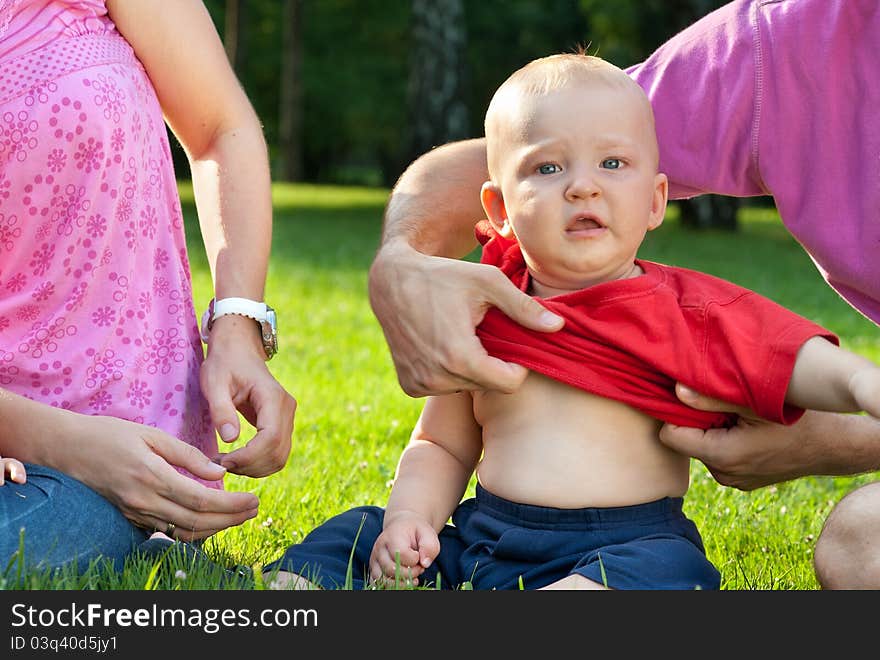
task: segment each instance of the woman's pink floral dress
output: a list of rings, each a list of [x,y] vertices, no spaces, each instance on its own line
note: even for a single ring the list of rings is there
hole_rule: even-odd
[[[129,44],[116,32],[102,1],[0,0],[0,388],[84,414],[110,415],[155,426],[213,456],[218,449],[197,376],[203,356],[193,304],[183,223],[165,125],[153,87]]]

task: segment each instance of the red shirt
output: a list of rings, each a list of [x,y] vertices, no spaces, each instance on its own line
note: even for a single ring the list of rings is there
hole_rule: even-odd
[[[786,424],[794,423],[805,411],[784,401],[798,350],[812,336],[821,336],[839,345],[835,334],[756,293],[719,278],[691,270],[636,259],[644,274],[639,277],[605,282],[574,292],[537,300],[566,321],[560,332],[546,333],[526,329],[495,308],[490,309],[476,331],[488,353],[586,391],[626,403],[655,418],[678,425],[706,428],[735,424],[736,415],[695,410],[680,402],[673,389],[678,381],[706,395],[750,408],[765,419]],[[481,262],[498,266],[521,290],[528,292],[530,277],[517,242],[496,235],[486,223],[479,223],[476,234],[483,246]]]

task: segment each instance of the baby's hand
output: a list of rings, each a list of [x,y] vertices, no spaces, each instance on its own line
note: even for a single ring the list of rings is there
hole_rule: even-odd
[[[0,457],[0,486],[5,485],[5,477],[8,474],[10,480],[16,483],[23,484],[26,482],[26,471],[24,465],[18,460],[10,458],[4,458]]]
[[[853,375],[850,381],[850,389],[855,400],[861,410],[863,410],[875,418],[880,418],[880,368],[872,364]]]
[[[422,517],[410,513],[397,515],[392,521],[387,522],[383,531],[375,542],[370,559],[371,578],[376,581],[383,580],[394,583],[403,582],[414,585],[418,585],[418,578],[436,557],[440,549],[439,537],[433,527]]]

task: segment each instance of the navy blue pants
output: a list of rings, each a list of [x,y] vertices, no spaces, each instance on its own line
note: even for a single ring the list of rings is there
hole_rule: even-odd
[[[477,484],[476,497],[462,502],[452,515],[452,523],[440,531],[441,553],[419,579],[420,585],[455,589],[467,582],[475,589],[520,589],[537,589],[574,573],[616,589],[719,589],[721,576],[705,555],[702,539],[694,523],[682,513],[682,498],[666,498],[645,504],[604,508],[560,509],[514,503],[493,495]],[[286,551],[283,557],[264,568],[291,571],[327,589],[342,588],[363,589],[369,578],[369,560],[375,540],[382,531],[384,508],[368,506],[351,509],[328,520]]]

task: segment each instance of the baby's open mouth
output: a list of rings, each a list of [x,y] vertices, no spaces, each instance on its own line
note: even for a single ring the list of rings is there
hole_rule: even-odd
[[[588,215],[576,216],[569,225],[567,229],[570,231],[580,231],[592,229],[598,229],[604,227],[601,223],[593,217]]]

